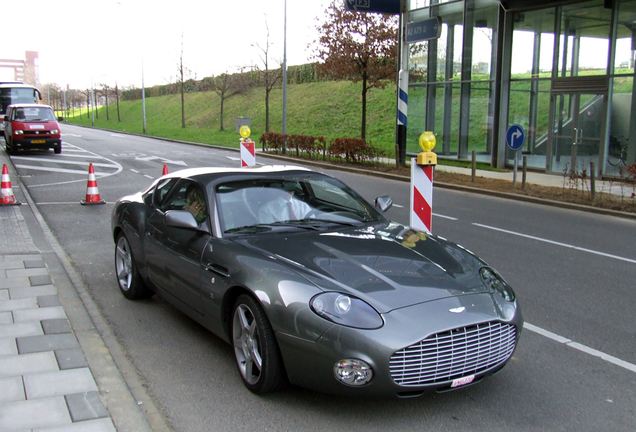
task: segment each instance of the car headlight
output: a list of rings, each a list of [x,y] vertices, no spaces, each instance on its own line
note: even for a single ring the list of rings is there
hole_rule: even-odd
[[[17,135],[23,135],[24,133],[24,131],[22,130],[14,130],[14,134]]]
[[[58,134],[61,132],[57,129],[54,129],[49,132],[54,135],[56,134]]]
[[[507,301],[512,302],[515,300],[515,295],[512,289],[494,269],[486,267],[480,268],[480,274],[485,284],[493,291],[499,294],[503,298]]]
[[[319,294],[311,299],[310,304],[312,310],[319,316],[335,323],[350,327],[362,329],[376,329],[382,327],[383,323],[383,319],[375,309],[365,302],[357,298],[348,295],[335,292],[327,292]]]

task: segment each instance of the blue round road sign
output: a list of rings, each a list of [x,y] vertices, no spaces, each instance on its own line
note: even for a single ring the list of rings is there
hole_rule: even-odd
[[[526,133],[522,126],[518,125],[519,124],[514,124],[509,127],[507,131],[506,137],[506,141],[509,148],[515,151],[521,149],[521,148],[525,142],[526,138]]]

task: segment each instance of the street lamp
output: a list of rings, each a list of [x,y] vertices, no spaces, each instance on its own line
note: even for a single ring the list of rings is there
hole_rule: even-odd
[[[282,124],[282,134],[286,135],[287,108],[287,69],[286,46],[287,8],[287,1],[285,0],[284,3],[284,43],[283,66],[283,108],[282,117],[283,115]],[[283,154],[286,154],[286,137],[283,141],[283,145],[282,150]]]

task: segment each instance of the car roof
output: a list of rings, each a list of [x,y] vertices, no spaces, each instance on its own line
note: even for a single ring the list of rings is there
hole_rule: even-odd
[[[23,103],[21,104],[14,104],[9,106],[9,107],[20,108],[52,108],[51,106],[43,104],[31,103]]]
[[[312,172],[311,170],[303,167],[290,165],[262,165],[250,167],[211,167],[189,168],[173,172],[162,177],[168,178],[173,177],[181,178],[204,177],[223,177],[234,174],[239,175],[257,176],[265,174],[282,174],[294,171]]]
[[[34,88],[34,86],[20,82],[0,82],[0,87],[22,88]]]

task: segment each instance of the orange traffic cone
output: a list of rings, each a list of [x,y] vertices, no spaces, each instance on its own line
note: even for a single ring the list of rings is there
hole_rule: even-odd
[[[22,204],[18,201],[16,199],[13,192],[9,175],[7,166],[5,163],[3,166],[1,182],[0,197],[0,205],[19,205]]]
[[[162,175],[167,175],[168,173],[168,169],[166,164],[164,164],[163,167],[163,171]]]
[[[105,204],[105,201],[101,199],[99,194],[95,175],[92,163],[89,163],[89,175],[87,185],[86,199],[81,201],[81,204],[84,205]]]

